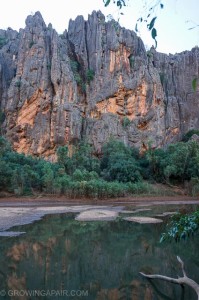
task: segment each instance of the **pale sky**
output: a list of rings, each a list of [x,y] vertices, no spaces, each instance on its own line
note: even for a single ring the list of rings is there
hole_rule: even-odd
[[[116,20],[118,17],[117,7],[113,5],[106,8],[104,7],[103,0],[47,0],[5,0],[7,1],[1,0],[1,6],[0,29],[6,29],[10,27],[13,29],[18,30],[25,27],[25,20],[27,16],[36,12],[36,11],[40,11],[46,24],[52,23],[53,29],[54,27],[58,33],[62,33],[68,26],[69,18],[74,19],[79,15],[83,15],[86,20],[93,10],[101,10],[105,16],[111,14]],[[199,0],[162,0],[164,4],[164,9],[160,9],[157,13],[158,18],[156,24],[158,45],[157,50],[166,53],[172,53],[181,52],[185,50],[191,50],[194,46],[199,45],[199,26],[191,30],[187,29],[199,24]],[[141,16],[144,16],[143,3],[148,3],[156,0],[129,0],[128,8],[123,9],[124,15],[120,17],[120,25],[133,30],[135,29],[136,20]],[[146,22],[140,28],[140,32],[139,34],[147,48],[151,48],[153,41],[149,32],[146,28]]]

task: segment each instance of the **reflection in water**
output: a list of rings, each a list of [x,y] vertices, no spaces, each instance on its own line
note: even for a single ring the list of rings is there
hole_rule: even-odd
[[[148,281],[139,275],[140,271],[147,273],[159,273],[175,277],[182,274],[175,255],[181,256],[185,263],[188,275],[198,282],[197,274],[199,274],[199,241],[198,237],[176,244],[175,242],[159,244],[160,233],[164,230],[166,224],[137,224],[122,220],[107,222],[79,222],[74,219],[74,214],[48,215],[42,220],[30,225],[18,227],[15,230],[26,231],[25,235],[14,237],[0,237],[0,290],[35,290],[50,291],[55,290],[79,291],[68,297],[54,296],[39,297],[26,296],[14,297],[6,295],[1,299],[94,299],[101,300],[131,299],[135,300],[178,299],[193,300],[197,298],[193,291],[186,287],[183,292],[180,287],[161,281]],[[85,295],[80,295],[80,291],[88,291]]]

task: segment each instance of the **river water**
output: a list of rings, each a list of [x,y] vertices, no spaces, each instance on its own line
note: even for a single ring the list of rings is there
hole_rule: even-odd
[[[20,236],[0,237],[0,299],[81,299],[114,300],[118,299],[149,300],[169,299],[176,300],[181,299],[188,300],[197,299],[195,292],[188,287],[182,288],[176,285],[158,280],[149,281],[142,277],[139,272],[150,274],[158,273],[164,275],[176,277],[182,274],[176,255],[180,256],[184,262],[188,276],[199,283],[199,236],[197,235],[179,243],[174,241],[161,243],[159,242],[161,234],[165,229],[169,216],[162,218],[163,222],[156,224],[140,224],[127,221],[123,217],[131,216],[130,212],[134,207],[128,206],[129,213],[120,213],[118,218],[113,221],[79,221],[75,219],[77,213],[50,214],[31,224],[14,227],[13,231],[26,232]],[[166,206],[168,205],[147,207],[148,210],[138,212],[135,216],[155,216],[163,212],[185,210],[193,210],[199,206],[178,205]]]

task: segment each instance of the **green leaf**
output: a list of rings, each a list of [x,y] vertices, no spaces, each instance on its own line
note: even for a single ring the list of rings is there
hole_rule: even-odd
[[[197,84],[197,78],[194,78],[192,81],[192,87],[194,92],[196,92]]]
[[[110,0],[107,0],[105,3],[105,7],[106,7],[110,4]]]
[[[148,29],[150,30],[154,27],[155,21],[157,17],[155,17],[151,20],[150,24],[147,25]]]
[[[157,31],[154,27],[151,32],[151,35],[152,37],[155,41],[155,48],[157,48],[157,43],[156,39],[157,35]]]
[[[138,26],[136,22],[135,31],[138,32]]]
[[[156,39],[157,35],[157,31],[154,27],[151,32],[151,35],[154,40]]]
[[[122,8],[122,4],[120,0],[117,1],[117,6],[121,9]]]

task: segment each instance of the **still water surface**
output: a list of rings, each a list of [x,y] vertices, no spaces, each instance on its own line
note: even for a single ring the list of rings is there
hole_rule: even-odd
[[[195,292],[188,288],[183,289],[179,286],[157,280],[149,281],[141,277],[140,271],[147,273],[158,273],[164,275],[176,277],[182,275],[179,264],[176,259],[177,254],[184,260],[188,276],[199,283],[199,237],[197,236],[181,243],[159,243],[160,235],[164,230],[169,217],[164,218],[164,222],[157,224],[138,224],[123,220],[122,215],[115,221],[102,221],[82,222],[75,220],[76,213],[63,214],[48,215],[33,224],[16,227],[12,230],[27,232],[25,234],[15,237],[0,237],[0,299],[81,299],[114,300],[118,299],[149,300],[171,299],[176,300],[181,299],[188,300],[197,299]],[[180,207],[174,206],[152,207],[152,211],[141,212],[136,215],[153,216],[163,211],[177,211]],[[134,207],[127,207],[130,211]],[[28,290],[29,296],[25,295]]]

